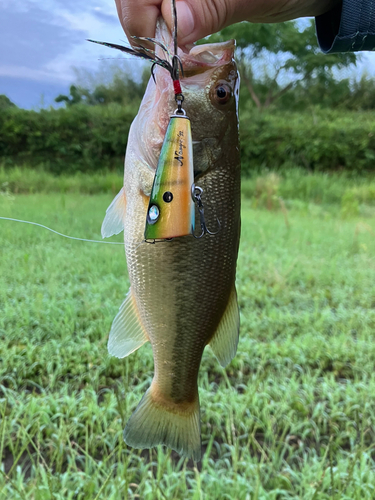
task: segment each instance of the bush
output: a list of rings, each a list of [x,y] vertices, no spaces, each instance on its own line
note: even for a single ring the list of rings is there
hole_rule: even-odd
[[[0,94],[0,110],[2,111],[9,108],[16,107],[16,106],[6,95],[2,94]]]
[[[274,113],[252,114],[246,110],[242,114],[240,127],[242,167],[244,177],[248,176],[252,171],[264,167],[274,170],[282,169],[285,164],[289,164],[312,171],[332,171],[343,170],[355,172],[374,170],[375,162],[375,119],[372,113],[336,112],[325,110],[313,113]]]
[[[27,164],[31,166],[40,165],[49,171],[56,173],[71,173],[77,171],[92,171],[112,168],[117,162],[117,167],[122,163],[130,125],[136,113],[136,109],[117,105],[90,107],[82,105],[64,109],[42,110],[38,112],[19,109],[9,109],[0,115],[0,158],[4,165]]]
[[[375,170],[375,117],[369,112],[343,112],[316,109],[303,113],[290,113],[270,111],[261,114],[245,107],[241,114],[240,130],[243,177],[265,168],[275,171],[282,171],[286,165],[314,171],[328,172],[342,170],[355,173]],[[137,111],[136,104],[125,106],[113,104],[106,106],[92,106],[78,105],[63,109],[51,109],[38,112],[12,108],[5,109],[0,116],[0,162],[6,166],[26,164],[32,167],[39,166],[54,173],[92,172],[107,169],[122,168],[123,159],[130,125]]]

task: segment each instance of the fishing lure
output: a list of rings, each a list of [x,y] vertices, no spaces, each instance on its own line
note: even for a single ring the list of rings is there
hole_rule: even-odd
[[[192,195],[192,188],[194,181],[192,142],[190,121],[185,113],[179,113],[177,109],[175,114],[171,116],[162,147],[156,171],[148,208],[144,235],[146,241],[173,238],[194,233],[195,216],[194,209],[194,201]]]

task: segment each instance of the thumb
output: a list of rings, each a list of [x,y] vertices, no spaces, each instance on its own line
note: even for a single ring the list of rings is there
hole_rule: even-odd
[[[218,31],[230,23],[232,16],[232,12],[231,4],[236,3],[234,0],[177,0],[176,3],[178,34],[178,42],[181,47],[194,42],[199,39]],[[171,0],[163,0],[161,8],[163,18],[170,29],[172,30]]]

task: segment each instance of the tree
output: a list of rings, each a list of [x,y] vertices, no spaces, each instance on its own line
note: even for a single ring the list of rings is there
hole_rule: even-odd
[[[363,75],[360,80],[354,81],[351,87],[351,91],[350,95],[345,103],[346,108],[354,110],[371,110],[375,109],[375,82],[373,78],[369,78]]]
[[[77,104],[98,105],[106,105],[112,103],[117,103],[122,105],[136,101],[140,102],[144,94],[147,83],[150,76],[150,70],[146,68],[143,72],[141,81],[135,81],[133,77],[128,75],[128,70],[117,66],[112,66],[107,68],[108,72],[104,81],[100,78],[100,75],[84,73],[84,78],[78,78],[84,81],[84,85],[70,85],[70,95],[60,95],[54,100],[57,102],[65,102],[66,106],[72,106]]]
[[[65,102],[66,106],[70,106],[83,103],[89,104],[93,104],[91,98],[90,92],[88,90],[76,85],[71,85],[69,90],[71,95],[63,95],[61,94],[55,98],[55,102]]]
[[[215,42],[227,40],[233,37],[237,42],[237,57],[243,82],[252,100],[259,110],[267,108],[275,101],[299,83],[317,79],[322,82],[333,81],[335,69],[341,69],[355,64],[358,56],[353,53],[330,54],[326,55],[321,52],[317,43],[314,24],[310,19],[303,27],[301,21],[290,21],[285,23],[271,24],[253,24],[245,22],[227,27],[220,32],[209,37],[208,42]]]
[[[9,108],[16,107],[16,106],[6,95],[2,94],[1,96],[0,94],[0,109],[1,111]]]

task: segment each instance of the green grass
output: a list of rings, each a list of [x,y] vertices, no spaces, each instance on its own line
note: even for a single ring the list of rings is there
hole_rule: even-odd
[[[123,184],[123,173],[115,172],[101,172],[88,174],[79,172],[73,175],[54,175],[42,169],[22,168],[18,167],[10,168],[5,168],[0,165],[0,192],[20,194],[47,193],[55,192],[60,193],[80,193],[87,194],[110,193],[116,194],[121,188]]]
[[[375,355],[375,218],[372,209],[351,198],[342,200],[346,187],[337,205],[315,205],[306,196],[279,202],[281,181],[278,188],[258,187],[258,194],[244,201],[237,285],[241,312],[241,331],[238,355],[226,370],[221,369],[208,348],[204,355],[199,378],[204,456],[198,467],[161,447],[150,451],[131,450],[122,442],[122,427],[149,384],[153,369],[152,352],[148,344],[125,360],[110,359],[105,348],[109,327],[129,286],[123,247],[65,240],[42,229],[0,220],[0,453],[3,463],[0,470],[0,499],[82,499],[271,500],[298,499],[309,500],[369,500],[374,498],[375,472],[375,377],[374,373]],[[18,196],[4,190],[0,198],[0,215],[36,221],[73,236],[99,239],[101,220],[112,197],[109,193],[93,195],[59,193]],[[274,186],[278,181],[269,177],[267,182]],[[337,189],[328,182],[326,192]]]
[[[244,197],[252,199],[254,207],[261,206],[272,208],[279,205],[278,197],[288,200],[301,201],[305,203],[323,204],[342,203],[359,205],[355,210],[359,213],[361,204],[375,205],[375,174],[355,175],[344,171],[338,173],[308,172],[288,164],[277,173],[264,170],[255,170],[250,177],[242,180],[242,192]],[[20,168],[5,168],[0,165],[0,194],[28,194],[43,193],[47,194],[53,192],[63,194],[72,193],[95,194],[106,193],[117,194],[123,183],[123,173],[106,171],[97,173],[86,173],[78,172],[73,175],[62,175],[56,176],[42,169]]]

